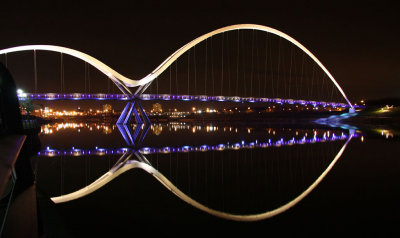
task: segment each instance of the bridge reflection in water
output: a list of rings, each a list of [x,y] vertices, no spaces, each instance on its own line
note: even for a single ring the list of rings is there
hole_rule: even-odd
[[[40,152],[38,161],[39,167],[38,182],[50,183],[46,180],[61,181],[57,179],[44,178],[44,168],[50,164],[44,161],[60,164],[62,190],[56,189],[52,199],[55,203],[69,202],[86,196],[100,189],[125,172],[136,169],[140,169],[148,173],[179,198],[200,210],[221,218],[240,221],[254,221],[268,218],[284,212],[298,203],[312,191],[326,176],[341,156],[352,138],[359,135],[353,131],[347,131],[327,129],[281,128],[248,128],[220,126],[210,131],[210,126],[188,125],[182,124],[179,131],[172,129],[174,125],[153,125],[151,129],[138,127],[130,128],[119,128],[124,138],[130,138],[123,147],[103,148],[82,148],[78,147],[59,149],[50,147]],[[87,168],[88,162],[93,167],[101,162],[105,158],[114,165],[107,168],[96,178],[87,179]],[[80,189],[76,184],[68,186],[68,173],[65,164],[73,165],[68,168],[74,170],[73,180],[85,180]],[[144,135],[132,145],[133,138],[139,134]],[[160,145],[153,137],[164,137]],[[149,140],[144,138],[148,130],[153,132],[148,134]],[[193,142],[189,137],[201,137]],[[175,140],[171,138],[171,133],[175,133]],[[211,138],[206,133],[215,133]],[[80,172],[84,167],[85,175]],[[198,131],[193,133],[193,127]]]

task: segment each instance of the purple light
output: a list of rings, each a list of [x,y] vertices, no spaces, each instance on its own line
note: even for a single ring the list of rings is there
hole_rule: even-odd
[[[342,103],[309,101],[303,100],[284,99],[274,98],[276,99],[268,98],[239,97],[237,96],[228,97],[224,96],[190,95],[174,95],[164,94],[160,95],[156,94],[144,94],[139,97],[143,100],[172,100],[195,101],[217,101],[224,102],[222,101],[240,102],[269,102],[281,104],[290,104],[313,105],[314,107],[317,105],[329,106],[345,108],[349,108],[349,105]],[[27,97],[38,100],[104,100],[126,100],[130,99],[130,95],[120,94],[84,94],[77,93],[73,94],[28,94]],[[363,108],[363,106],[358,105],[354,108]],[[24,98],[20,98],[20,100],[24,100]]]

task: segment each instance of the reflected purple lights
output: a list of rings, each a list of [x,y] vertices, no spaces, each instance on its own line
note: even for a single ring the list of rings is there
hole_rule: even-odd
[[[273,141],[270,139],[261,142],[257,140],[249,142],[241,141],[241,142],[212,145],[189,146],[189,145],[174,147],[169,146],[167,147],[143,147],[138,150],[141,154],[156,154],[179,153],[197,152],[216,151],[263,148],[274,147],[288,146],[336,141],[345,140],[350,136],[342,131],[341,135],[332,134],[330,137],[324,133],[320,138],[315,135],[311,138],[304,136],[299,139],[292,138],[285,141],[283,138]],[[38,156],[46,157],[50,157],[66,155],[71,156],[95,155],[99,156],[110,155],[116,154],[121,155],[132,149],[128,148],[115,148],[108,149],[108,148],[82,149],[73,148],[69,150],[59,150],[48,148],[38,152]],[[353,133],[352,137],[358,137],[358,133]]]

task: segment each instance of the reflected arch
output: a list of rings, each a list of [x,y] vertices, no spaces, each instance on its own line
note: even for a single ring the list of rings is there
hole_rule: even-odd
[[[128,155],[124,154],[119,161],[123,163],[117,163],[110,171],[106,173],[91,184],[74,192],[51,198],[54,203],[62,203],[67,202],[81,198],[90,194],[101,188],[122,174],[133,169],[141,169],[151,175],[156,179],[171,192],[179,198],[194,207],[207,213],[224,219],[231,220],[248,222],[261,220],[273,217],[290,209],[301,201],[318,186],[321,182],[331,170],[344,152],[347,146],[353,137],[351,133],[348,138],[336,155],[327,167],[316,180],[301,193],[297,197],[275,209],[261,213],[240,215],[238,214],[233,214],[210,208],[192,198],[183,192],[161,173],[148,163],[147,159],[141,153],[134,153],[140,161],[134,160],[130,160],[132,154]]]

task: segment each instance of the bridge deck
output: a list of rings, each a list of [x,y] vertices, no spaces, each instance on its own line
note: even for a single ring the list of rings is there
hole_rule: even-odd
[[[182,95],[160,94],[142,94],[136,97],[145,101],[150,100],[179,101],[206,101],[229,102],[263,103],[292,104],[319,106],[327,107],[328,106],[333,107],[348,108],[351,106],[345,103],[329,102],[291,99],[271,98],[244,97],[234,96],[219,96],[197,95]],[[119,94],[96,94],[74,93],[67,94],[49,93],[42,93],[36,94],[24,93],[18,95],[20,101],[28,99],[33,100],[131,100],[135,98],[133,95]]]

